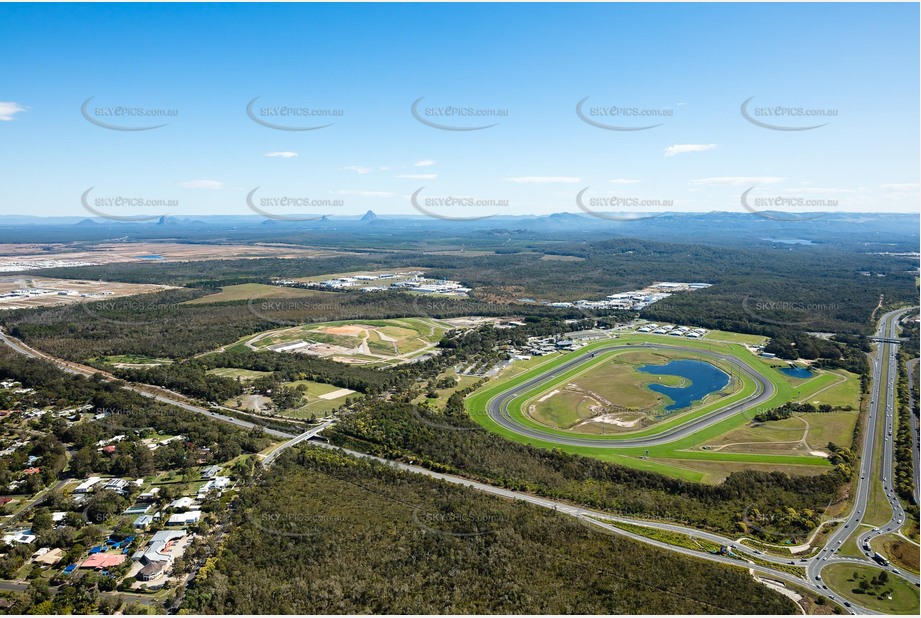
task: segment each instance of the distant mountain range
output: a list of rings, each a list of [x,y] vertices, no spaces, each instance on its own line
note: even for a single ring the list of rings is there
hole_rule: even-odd
[[[453,220],[446,221],[420,214],[379,215],[369,210],[362,215],[341,216],[329,215],[313,220],[296,220],[270,219],[257,215],[197,215],[189,217],[164,216],[146,221],[119,221],[98,217],[0,215],[0,226],[37,225],[101,225],[124,226],[151,225],[223,225],[227,226],[264,221],[275,221],[280,224],[303,225],[320,221],[364,222],[387,221],[430,221],[434,223],[441,221],[455,225],[483,224],[487,222],[504,221],[550,221],[556,223],[605,223],[613,225],[633,224],[645,221],[720,219],[742,220],[746,219],[793,223],[825,221],[860,223],[876,221],[906,221],[919,219],[919,213],[847,213],[843,212],[807,213],[801,217],[780,211],[762,211],[760,217],[752,214],[726,211],[694,212],[667,212],[648,217],[631,219],[631,214],[612,212],[599,212],[596,217],[588,214],[564,212],[545,215],[500,215],[467,221]]]
[[[0,216],[0,242],[48,242],[95,241],[114,238],[136,240],[168,238],[193,241],[225,240],[235,242],[269,240],[285,242],[304,242],[304,232],[324,239],[322,244],[334,245],[338,232],[347,232],[349,236],[380,235],[417,239],[418,235],[431,235],[432,239],[465,235],[494,235],[541,239],[596,239],[600,237],[626,237],[676,242],[724,245],[769,244],[791,247],[799,245],[842,243],[869,246],[868,250],[887,250],[887,244],[902,250],[918,251],[920,214],[831,212],[799,219],[783,212],[744,213],[740,212],[678,212],[631,220],[616,213],[589,214],[564,212],[547,215],[506,215],[467,221],[448,221],[419,214],[379,215],[370,210],[361,215],[325,217],[307,220],[270,219],[256,215],[207,215],[187,217],[165,216],[147,221],[124,222],[95,217],[43,217],[18,215]]]

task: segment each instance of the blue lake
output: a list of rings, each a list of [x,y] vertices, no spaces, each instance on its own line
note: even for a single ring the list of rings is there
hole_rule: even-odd
[[[809,369],[798,367],[789,367],[778,370],[784,374],[795,378],[806,379],[813,377],[813,373]]]
[[[712,364],[703,361],[683,359],[670,361],[664,365],[646,365],[639,368],[640,372],[658,375],[673,375],[683,377],[691,383],[682,387],[673,387],[655,383],[647,385],[649,389],[672,399],[674,403],[664,409],[669,412],[688,407],[694,402],[722,389],[729,383],[730,376]]]
[[[156,254],[150,254],[148,255],[142,255],[136,256],[140,259],[151,260],[159,260],[163,259],[162,255]]]
[[[796,245],[815,245],[812,241],[802,239],[792,238],[762,238],[762,240],[783,244]]]

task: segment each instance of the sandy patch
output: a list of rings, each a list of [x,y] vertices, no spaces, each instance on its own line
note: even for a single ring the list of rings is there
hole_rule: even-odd
[[[340,398],[353,393],[356,392],[346,388],[342,388],[337,390],[318,396],[320,399],[327,400],[331,400]]]
[[[395,342],[398,340],[385,334],[380,331],[375,329],[373,332],[377,334],[381,341],[386,342]]]
[[[559,389],[555,389],[538,399],[538,403],[543,402],[556,394],[560,393]]]
[[[830,457],[828,453],[823,451],[813,450],[814,451],[809,451],[810,454],[814,456],[826,458]]]
[[[619,418],[615,415],[607,414],[591,419],[593,422],[600,422],[610,424],[617,426],[630,428],[634,427],[639,423],[641,419],[625,420]]]
[[[354,325],[343,325],[345,326],[331,327],[325,327],[321,331],[329,334],[349,336],[353,336],[355,337],[363,335],[368,328],[364,326]]]

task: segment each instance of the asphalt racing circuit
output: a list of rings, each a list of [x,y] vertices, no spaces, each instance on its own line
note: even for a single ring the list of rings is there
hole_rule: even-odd
[[[600,438],[567,436],[551,431],[546,431],[524,424],[510,414],[509,405],[512,400],[604,354],[616,351],[644,349],[688,352],[689,348],[655,343],[613,345],[593,349],[565,362],[549,371],[515,386],[493,397],[486,403],[486,413],[496,423],[510,431],[523,436],[571,446],[584,446],[608,448],[642,447],[660,445],[679,440],[772,399],[776,388],[769,378],[756,371],[732,355],[705,350],[693,349],[695,354],[729,363],[739,373],[753,380],[757,386],[755,392],[742,400],[689,420],[685,423],[665,430],[653,436],[639,438],[617,437]]]

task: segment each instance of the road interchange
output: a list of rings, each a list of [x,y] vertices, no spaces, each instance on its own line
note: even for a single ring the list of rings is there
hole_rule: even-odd
[[[844,604],[821,580],[821,570],[833,564],[876,565],[868,559],[840,556],[839,549],[863,519],[868,503],[880,409],[885,409],[885,432],[894,428],[896,357],[897,343],[881,341],[871,362],[873,378],[872,393],[855,502],[849,515],[827,540],[825,547],[814,556],[797,562],[749,548],[727,537],[679,525],[622,517],[532,495],[505,489],[403,463],[386,460],[348,450],[351,455],[378,460],[409,472],[418,473],[502,497],[524,501],[578,518],[586,523],[635,540],[701,559],[748,568],[754,573],[782,582],[799,586]],[[757,383],[756,391],[744,399],[651,437],[622,440],[609,443],[612,448],[661,444],[677,440],[769,400],[774,395],[774,386],[769,380],[732,356],[709,351],[695,350],[699,354],[731,363]],[[587,362],[599,354],[624,349],[685,349],[675,346],[648,343],[635,345],[613,345],[595,349],[494,397],[488,403],[490,416],[499,423],[501,418],[512,421],[515,430],[531,428],[518,425],[508,415],[508,403],[517,396]],[[676,532],[730,546],[742,559],[702,553],[651,539],[616,527],[615,522],[626,523]],[[889,523],[879,529],[878,535],[895,530],[905,516],[900,503],[892,492],[893,464],[893,439],[885,440],[881,478],[892,513]],[[253,424],[178,400],[165,393],[152,393],[131,385],[125,386],[141,394],[245,429]],[[22,354],[51,361],[70,373],[82,373],[66,361],[39,352],[0,331],[0,341]],[[276,455],[286,448],[316,437],[330,422],[298,436],[281,432],[266,430],[270,434],[290,439],[272,455]],[[898,317],[908,310],[902,309],[888,313],[881,317],[878,334],[893,338],[897,335]],[[779,565],[793,563],[806,569],[807,577],[803,579],[781,570],[746,561],[756,559]],[[850,602],[847,610],[856,614],[873,614],[878,613]],[[606,446],[604,441],[585,439],[575,445]],[[900,573],[902,577],[917,585],[918,576]],[[858,543],[867,540],[876,533],[872,531],[859,536]],[[889,360],[885,380],[882,374],[886,354]],[[555,434],[548,435],[555,441],[568,439]],[[548,434],[539,433],[538,438],[547,440]]]

